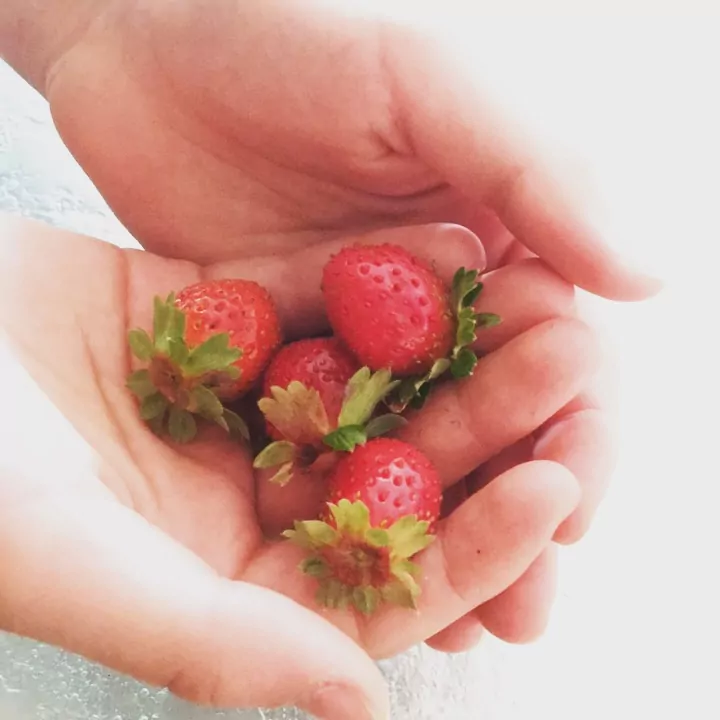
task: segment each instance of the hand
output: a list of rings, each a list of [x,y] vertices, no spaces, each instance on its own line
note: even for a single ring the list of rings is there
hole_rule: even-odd
[[[150,324],[151,299],[205,276],[242,276],[259,280],[275,295],[286,334],[318,332],[323,326],[319,287],[320,268],[338,243],[332,242],[287,254],[201,267],[139,251],[122,251],[101,242],[7,219],[0,230],[0,322],[36,381],[96,451],[102,467],[100,478],[77,476],[73,468],[63,468],[52,477],[0,474],[0,627],[64,647],[198,702],[220,705],[274,705],[295,703],[324,718],[363,718],[363,702],[381,712],[385,701],[378,672],[353,639],[375,658],[392,655],[465,618],[493,606],[547,548],[553,535],[581,500],[578,481],[561,463],[582,471],[593,463],[596,443],[586,448],[551,419],[585,387],[597,362],[595,340],[588,328],[570,316],[572,290],[535,258],[488,274],[483,303],[502,314],[506,322],[483,335],[483,348],[489,352],[470,381],[438,390],[405,433],[437,462],[448,487],[470,473],[478,465],[548,422],[559,439],[548,460],[531,460],[510,468],[468,499],[440,524],[438,540],[421,556],[425,576],[419,613],[390,608],[364,623],[343,612],[315,613],[314,582],[296,570],[301,555],[295,546],[266,539],[261,531],[304,512],[315,512],[308,487],[294,482],[285,491],[255,483],[248,454],[212,428],[194,445],[175,447],[153,436],[138,417],[137,407],[124,386],[130,363],[126,345],[126,329]],[[363,240],[399,242],[436,263],[446,278],[460,264],[483,266],[482,248],[468,231],[450,225],[380,231]]]
[[[26,16],[23,27],[40,26],[25,45],[28,53],[35,47],[40,59],[28,72],[47,96],[57,127],[69,148],[123,222],[148,250],[204,263],[294,249],[378,227],[452,221],[472,229],[488,245],[489,267],[495,267],[513,238],[539,256],[569,282],[612,299],[641,299],[658,289],[657,281],[631,271],[612,253],[567,197],[570,187],[560,187],[536,153],[530,135],[492,101],[480,78],[483,70],[461,66],[453,61],[453,48],[410,29],[317,0],[169,1],[56,0],[33,12],[25,0],[7,0]],[[499,228],[498,219],[507,229],[495,243],[485,237]],[[75,27],[69,24],[75,7]]]

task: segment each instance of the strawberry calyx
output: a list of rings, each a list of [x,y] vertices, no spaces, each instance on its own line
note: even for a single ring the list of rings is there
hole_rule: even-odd
[[[411,514],[400,518],[388,527],[372,527],[368,507],[361,501],[342,499],[336,504],[328,503],[329,520],[295,521],[294,529],[283,532],[284,536],[310,554],[299,566],[304,573],[318,580],[317,602],[329,608],[345,609],[350,606],[367,615],[372,614],[383,602],[415,610],[421,590],[419,584],[420,568],[410,559],[431,544],[435,537],[428,532],[429,523]]]
[[[246,440],[250,437],[245,422],[235,413],[225,407],[217,394],[226,382],[237,380],[241,371],[234,365],[242,355],[241,349],[229,346],[229,336],[226,332],[214,335],[195,347],[189,347],[185,338],[186,315],[175,306],[175,296],[172,292],[166,299],[155,297],[152,336],[142,328],[130,329],[128,340],[131,351],[137,359],[148,363],[148,367],[131,373],[127,378],[126,387],[140,400],[140,416],[157,435],[168,433],[172,439],[180,443],[187,443],[195,437],[197,430],[195,415],[219,425],[234,438]]]
[[[389,408],[396,413],[402,412],[409,406],[416,409],[422,407],[430,392],[433,382],[448,372],[456,379],[465,378],[472,375],[478,362],[478,357],[471,347],[477,339],[477,329],[491,327],[501,322],[501,317],[493,313],[476,313],[473,306],[483,289],[483,283],[478,280],[479,271],[460,267],[454,275],[451,294],[453,312],[456,322],[455,342],[449,357],[438,359],[427,373],[421,376],[408,378],[402,382],[387,403]]]
[[[264,397],[257,403],[267,421],[278,430],[284,439],[270,444],[257,455],[253,464],[256,469],[278,468],[270,481],[283,485],[291,480],[295,469],[310,467],[322,455],[332,451],[351,452],[356,446],[364,444],[370,439],[391,432],[406,423],[404,419],[392,413],[373,418],[376,408],[400,382],[392,380],[390,370],[381,370],[373,373],[365,366],[355,373],[347,383],[343,405],[335,426],[330,422],[319,392],[294,380],[285,389],[275,386],[270,389],[272,397]]]

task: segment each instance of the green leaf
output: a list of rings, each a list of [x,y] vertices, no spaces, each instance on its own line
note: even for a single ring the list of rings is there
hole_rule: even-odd
[[[478,327],[485,328],[495,326],[501,323],[502,319],[499,315],[492,313],[479,313],[475,315],[476,322]]]
[[[447,358],[441,358],[436,360],[428,373],[420,377],[408,378],[402,381],[387,403],[388,407],[396,413],[400,413],[408,406],[418,410],[424,403],[431,390],[431,383],[445,373],[451,367],[451,360]]]
[[[453,304],[458,312],[465,304],[465,299],[469,294],[475,290],[478,274],[478,270],[467,270],[462,266],[455,274],[452,285],[452,296]]]
[[[370,439],[381,436],[394,431],[408,424],[407,420],[398,414],[390,413],[375,418],[368,423],[365,429],[365,433],[368,439]]]
[[[257,469],[264,469],[280,465],[294,461],[298,450],[297,446],[293,443],[286,441],[278,441],[270,444],[261,451],[256,457],[253,463],[253,467]]]
[[[478,362],[477,357],[473,351],[466,347],[459,350],[451,366],[451,372],[454,377],[459,379],[468,377],[473,374],[473,372]]]
[[[156,417],[165,412],[168,406],[168,401],[165,396],[158,392],[144,398],[140,407],[140,415],[143,420],[151,420]]]
[[[328,576],[329,570],[327,563],[321,558],[312,557],[304,560],[300,566],[301,571],[309,576],[321,579]]]
[[[431,369],[424,379],[426,382],[431,381],[436,379],[446,372],[449,368],[451,363],[449,359],[445,358],[436,360]]]
[[[434,540],[434,536],[428,534],[429,524],[425,521],[418,521],[415,515],[408,515],[397,521],[388,529],[388,533],[394,557],[401,560],[410,558],[428,546]]]
[[[377,548],[387,547],[390,543],[390,538],[389,534],[386,530],[379,528],[374,528],[367,531],[365,535],[365,538],[370,545]]]
[[[186,362],[189,355],[189,350],[183,338],[171,339],[167,341],[167,351],[170,358],[176,365],[181,366]]]
[[[160,352],[167,352],[167,345],[166,341],[168,326],[170,321],[171,307],[170,303],[157,296],[154,299],[153,333],[155,345]]]
[[[207,373],[226,370],[242,356],[241,349],[229,347],[230,336],[226,333],[221,333],[213,336],[191,351],[184,368],[186,376],[197,377]]]
[[[467,292],[467,293],[462,300],[463,307],[471,307],[475,302],[478,298],[483,289],[483,283],[477,283],[474,288]]]
[[[180,443],[187,443],[195,437],[197,430],[196,422],[192,414],[186,410],[181,409],[174,406],[170,408],[168,422],[168,430],[171,437],[176,441]]]
[[[163,409],[161,413],[147,421],[147,424],[152,432],[157,436],[160,437],[163,435],[165,423],[166,409]]]
[[[397,606],[409,609],[417,609],[417,598],[420,594],[420,589],[417,584],[411,585],[413,581],[412,576],[409,583],[406,578],[410,576],[403,575],[401,579],[397,579],[393,582],[385,586],[381,591],[383,600]]]
[[[456,336],[456,346],[461,347],[472,344],[476,338],[476,326],[475,313],[469,308],[464,308],[458,315],[458,322]]]
[[[347,604],[347,599],[344,587],[338,580],[330,580],[325,585],[325,605],[332,609],[339,609],[344,608]]]
[[[354,606],[362,613],[366,615],[372,615],[377,608],[381,599],[380,594],[374,587],[356,587],[352,593],[352,601]]]
[[[277,471],[269,480],[270,483],[283,487],[288,484],[293,477],[295,467],[293,462],[289,462],[282,465]]]
[[[174,297],[171,303],[169,300],[169,316],[167,324],[167,338],[169,342],[184,341],[186,322],[186,317],[183,311],[178,308],[174,305]]]
[[[229,409],[225,408],[223,412],[223,419],[226,425],[231,438],[249,442],[250,438],[250,434],[249,429],[245,421],[237,414]],[[220,424],[218,419],[218,424]]]
[[[135,394],[138,398],[143,399],[158,392],[157,389],[150,378],[149,371],[145,369],[137,371],[129,375],[126,382],[128,389]]]
[[[336,526],[340,533],[346,532],[353,535],[364,537],[365,533],[370,527],[370,519],[369,510],[365,504],[360,500],[352,502],[346,499],[341,499],[337,504],[327,503],[335,520]]]
[[[133,329],[128,334],[128,341],[132,352],[139,360],[146,361],[150,360],[154,352],[154,348],[152,340],[148,334],[144,329]]]
[[[308,521],[295,521],[293,530],[284,531],[283,535],[304,549],[316,549],[337,543],[339,537],[337,531],[325,522],[318,520],[312,520]]]
[[[410,407],[416,410],[421,409],[424,405],[432,390],[432,385],[429,383],[425,383],[418,388],[416,393],[410,402]]]
[[[211,420],[216,421],[223,418],[224,408],[222,403],[212,390],[202,385],[198,385],[190,393],[191,404],[190,409],[204,417]]]
[[[363,367],[349,380],[345,399],[338,420],[338,427],[347,426],[362,426],[371,418],[377,406],[393,389],[399,385],[399,381],[393,381],[391,371],[384,369],[371,374],[370,368]]]
[[[334,431],[326,435],[323,439],[323,443],[334,450],[352,452],[357,445],[364,445],[368,438],[364,429],[361,425],[351,425],[340,427]]]

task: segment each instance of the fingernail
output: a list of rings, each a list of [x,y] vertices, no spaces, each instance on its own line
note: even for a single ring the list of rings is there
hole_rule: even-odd
[[[334,684],[324,686],[313,695],[310,710],[319,720],[389,720],[389,711],[386,700],[380,705],[370,699],[361,691],[357,688],[345,685]]]

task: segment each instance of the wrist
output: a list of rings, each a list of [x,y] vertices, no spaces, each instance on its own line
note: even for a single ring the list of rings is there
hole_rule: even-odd
[[[0,5],[0,56],[41,93],[45,94],[47,77],[55,63],[76,43],[108,0],[1,0]]]

